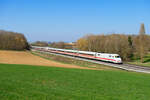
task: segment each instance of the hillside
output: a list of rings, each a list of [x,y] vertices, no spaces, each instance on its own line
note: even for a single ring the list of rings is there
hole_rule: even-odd
[[[0,100],[149,100],[150,96],[150,76],[149,74],[135,73],[131,72],[119,71],[102,70],[100,71],[96,70],[92,70],[70,69],[66,68],[50,67],[38,66],[24,65],[4,64],[0,64]]]
[[[30,53],[31,52],[23,51],[10,51],[0,50],[0,63],[9,64],[20,64],[33,65],[37,65],[48,66],[63,67],[68,68],[72,68],[87,69],[94,69],[96,68],[91,68],[76,66],[78,65],[65,64],[49,60],[42,58],[38,56],[36,56]]]

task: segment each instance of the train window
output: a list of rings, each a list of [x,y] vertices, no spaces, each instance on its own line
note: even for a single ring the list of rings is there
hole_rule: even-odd
[[[120,58],[120,56],[115,56],[115,58]]]
[[[80,53],[79,54],[85,55],[94,56],[94,54],[90,54]]]
[[[108,56],[111,57],[111,55]]]

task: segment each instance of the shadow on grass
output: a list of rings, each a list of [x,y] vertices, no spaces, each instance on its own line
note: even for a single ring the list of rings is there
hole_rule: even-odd
[[[145,60],[144,60],[143,64],[144,63],[150,62],[150,58]]]

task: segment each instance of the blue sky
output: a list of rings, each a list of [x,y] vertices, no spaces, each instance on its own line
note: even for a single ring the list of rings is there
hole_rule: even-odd
[[[61,41],[70,42],[75,41],[86,34],[99,34],[104,33],[106,34],[114,32],[117,33],[138,34],[141,22],[145,24],[147,34],[150,34],[150,0],[0,0],[0,29],[23,33],[27,38],[29,42],[40,40],[45,41]]]

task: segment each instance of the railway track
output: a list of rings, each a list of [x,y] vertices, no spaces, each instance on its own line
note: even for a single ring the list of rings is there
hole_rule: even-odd
[[[33,49],[31,50],[35,51],[39,51],[40,52],[49,54],[53,54],[66,57],[72,58],[76,59],[90,62],[99,64],[103,64],[104,65],[113,67],[128,71],[140,72],[145,73],[150,73],[150,68],[148,67],[141,66],[129,64],[116,64],[105,62],[95,60],[84,58],[72,56],[61,54],[44,51],[41,51]]]

